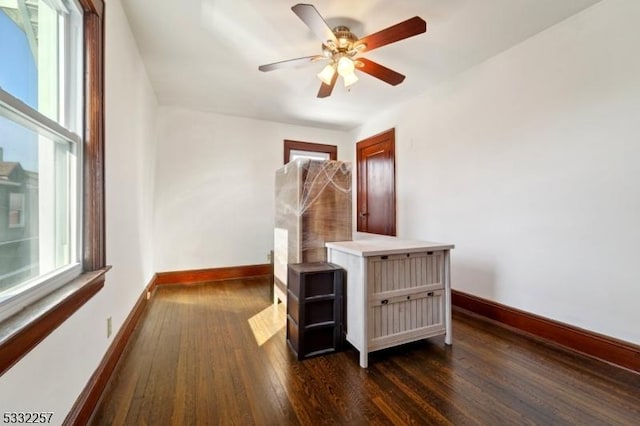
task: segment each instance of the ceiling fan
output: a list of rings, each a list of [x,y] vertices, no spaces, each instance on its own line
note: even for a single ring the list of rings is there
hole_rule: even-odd
[[[343,77],[345,87],[349,87],[359,80],[354,71],[357,69],[394,86],[399,84],[405,79],[404,75],[358,55],[365,52],[426,32],[426,22],[417,16],[360,39],[353,34],[348,27],[338,26],[331,30],[323,18],[312,4],[296,4],[291,9],[311,30],[322,42],[322,54],[303,57],[259,66],[259,70],[265,72],[283,68],[291,68],[323,60],[329,60],[329,64],[317,75],[322,82],[317,97],[324,98],[331,95],[339,75]]]

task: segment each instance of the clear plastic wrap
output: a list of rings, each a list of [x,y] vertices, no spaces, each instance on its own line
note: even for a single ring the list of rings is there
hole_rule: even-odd
[[[326,261],[326,253],[325,242],[352,240],[352,179],[350,163],[338,161],[320,161],[304,159],[298,159],[287,164],[276,172],[275,193],[276,212],[275,217],[274,248],[274,271],[276,278],[286,285],[286,264],[291,263]]]

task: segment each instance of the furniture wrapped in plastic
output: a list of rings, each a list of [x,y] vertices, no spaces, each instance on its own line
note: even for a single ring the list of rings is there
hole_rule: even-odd
[[[352,176],[350,163],[339,161],[321,161],[305,159],[297,159],[277,170],[275,178],[275,218],[274,241],[274,303],[279,300],[286,304],[287,284],[287,265],[293,263],[321,262],[326,260],[325,242],[352,240]]]

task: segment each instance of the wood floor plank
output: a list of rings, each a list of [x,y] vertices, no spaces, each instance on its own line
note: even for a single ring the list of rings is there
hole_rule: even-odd
[[[394,366],[392,370],[396,376],[400,376],[407,382],[414,378],[428,401],[442,415],[451,420],[456,424],[468,424],[482,418],[482,423],[499,424],[501,419],[520,419],[519,424],[526,424],[531,423],[522,418],[521,412],[508,403],[511,394],[496,386],[494,377],[486,376],[485,371],[475,368],[466,370],[464,375],[457,374],[456,366],[451,364],[450,358],[446,352],[439,353],[434,347],[421,348],[419,343],[408,348],[409,352],[403,357],[394,356],[393,362]],[[481,381],[474,380],[478,372],[485,379]],[[422,357],[416,357],[416,351],[423,353]]]
[[[517,346],[500,344],[489,347],[477,344],[471,337],[468,342],[461,342],[463,346],[467,345],[469,352],[477,356],[479,360],[493,356],[503,360],[501,372],[495,372],[495,367],[491,366],[485,368],[491,368],[491,375],[497,375],[500,380],[504,380],[508,386],[501,385],[512,390],[515,397],[522,401],[530,411],[548,413],[547,420],[552,420],[568,424],[573,423],[575,415],[579,415],[579,405],[569,399],[577,395],[572,392],[564,392],[566,383],[560,384],[552,377],[549,381],[541,368],[546,362],[540,359],[531,364],[530,357]],[[548,395],[554,393],[553,404],[549,404]],[[485,374],[477,376],[477,381],[484,381]]]
[[[339,353],[298,361],[286,344],[283,314],[271,304],[268,278],[253,278],[187,286],[164,286],[157,290],[135,331],[90,422],[94,425],[170,424],[175,425],[223,424],[244,425],[292,425],[343,424],[347,425],[436,424],[551,424],[555,425],[594,424],[636,425],[640,416],[640,375],[599,362],[522,335],[462,312],[454,312],[454,343],[448,348],[441,337],[421,341],[369,354],[369,369],[360,369],[357,351],[348,345]]]
[[[546,410],[555,412],[556,418],[564,418],[568,424],[574,424],[580,419],[588,419],[584,415],[585,408],[590,406],[588,420],[604,424],[624,424],[640,418],[640,395],[636,392],[640,385],[639,377],[635,374],[628,374],[628,381],[615,385],[609,380],[602,380],[600,370],[618,370],[600,362],[560,351],[534,351],[530,349],[537,347],[544,348],[540,344],[518,336],[511,336],[521,341],[519,345],[507,344],[495,344],[490,347],[478,344],[473,335],[460,343],[469,347],[469,352],[483,358],[493,355],[497,355],[504,359],[503,371],[512,371],[511,383],[513,387],[521,389],[542,404],[546,403],[545,394],[554,394],[553,403]],[[601,412],[597,409],[604,401],[606,406],[612,408]],[[622,391],[625,386],[634,383]]]

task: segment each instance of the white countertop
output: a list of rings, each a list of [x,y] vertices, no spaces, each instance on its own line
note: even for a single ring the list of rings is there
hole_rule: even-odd
[[[453,249],[455,245],[451,244],[402,239],[394,237],[375,235],[371,234],[355,233],[353,241],[349,241],[329,242],[325,243],[326,247],[340,251],[364,257],[373,256],[415,252],[445,250]]]

